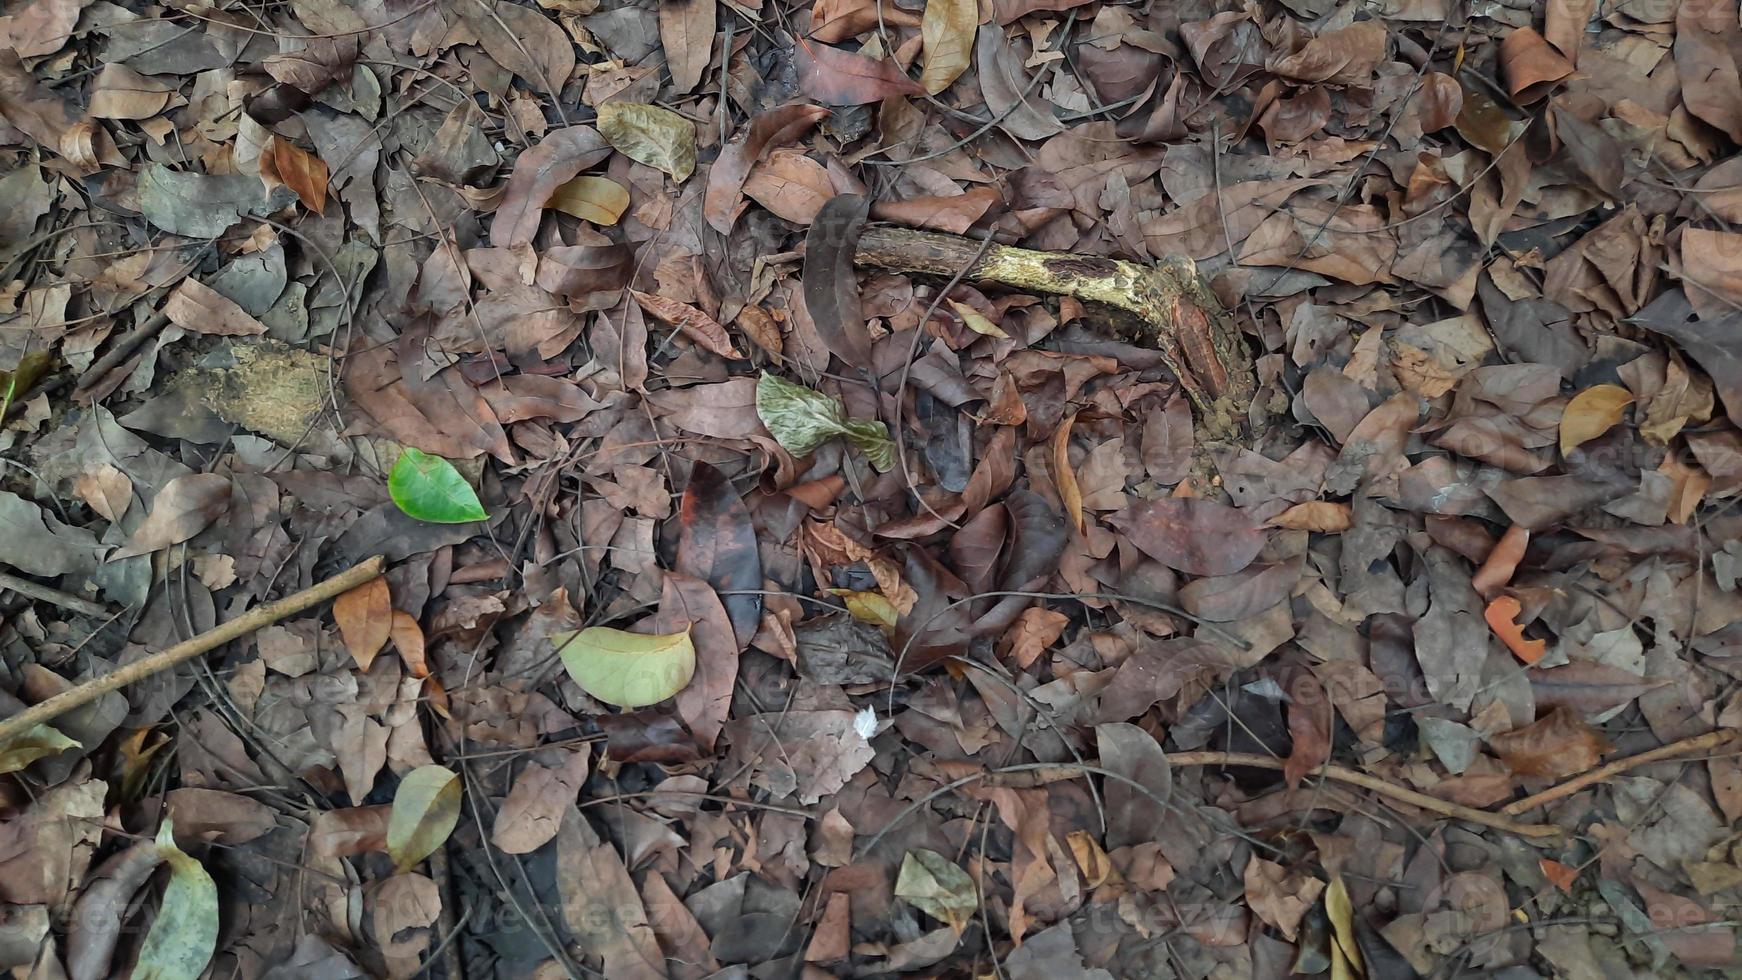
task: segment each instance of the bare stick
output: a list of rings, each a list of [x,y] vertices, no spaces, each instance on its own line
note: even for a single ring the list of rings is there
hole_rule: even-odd
[[[1308,774],[1368,789],[1396,801],[1445,816],[1530,838],[1546,838],[1561,835],[1561,828],[1551,825],[1521,823],[1506,816],[1447,801],[1400,786],[1371,775],[1336,765],[1323,765]],[[1287,760],[1259,754],[1212,751],[1169,753],[1168,762],[1176,766],[1244,766],[1282,771]],[[1032,782],[1045,783],[1081,777],[1085,774],[1081,767],[1061,766],[1038,770]]]
[[[8,573],[0,572],[0,590],[9,590],[30,598],[49,603],[98,619],[106,619],[114,614],[101,605],[68,593]]]
[[[1514,802],[1502,808],[1502,814],[1516,815],[1570,796],[1590,786],[1635,768],[1683,755],[1713,750],[1735,741],[1742,733],[1734,730],[1720,730],[1687,738],[1625,758],[1617,760],[1568,780],[1547,790]]]
[[[0,745],[42,723],[177,664],[194,658],[287,617],[309,609],[379,576],[386,560],[376,555],[342,573],[295,594],[255,608],[204,633],[101,676],[92,678],[0,722]]]

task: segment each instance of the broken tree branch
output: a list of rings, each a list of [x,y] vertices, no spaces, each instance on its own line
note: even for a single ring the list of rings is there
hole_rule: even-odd
[[[1516,801],[1502,808],[1501,814],[1516,815],[1570,796],[1588,787],[1635,768],[1684,755],[1713,750],[1738,741],[1742,733],[1734,730],[1720,730],[1687,738],[1625,758],[1617,760],[1568,780],[1547,790]]]
[[[0,721],[0,745],[40,724],[48,722],[67,712],[182,662],[192,659],[289,616],[309,609],[379,576],[386,560],[376,555],[335,576],[290,596],[255,608],[206,632],[101,676],[91,678],[63,692]]]
[[[1041,251],[1002,245],[982,249],[981,242],[961,236],[889,226],[872,226],[863,231],[856,245],[855,264],[897,271],[944,277],[957,276],[965,267],[967,279],[1074,298],[1119,309],[1137,319],[1133,341],[1157,350],[1199,412],[1200,424],[1213,439],[1237,436],[1257,387],[1251,356],[1239,329],[1200,276],[1193,260],[1181,255],[1162,256],[1153,266],[1092,255]]]
[[[8,573],[0,572],[0,590],[9,590],[32,599],[49,603],[97,619],[105,619],[115,614],[100,604]]]

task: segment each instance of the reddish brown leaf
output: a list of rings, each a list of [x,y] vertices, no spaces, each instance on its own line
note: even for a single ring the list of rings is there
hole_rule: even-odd
[[[801,39],[795,48],[794,61],[798,73],[800,87],[808,96],[825,105],[850,106],[874,102],[894,96],[923,94],[924,89],[891,61],[875,60],[819,43]]]
[[[1069,621],[1069,616],[1057,611],[1036,606],[1025,609],[999,641],[1002,655],[1014,661],[1018,669],[1026,669],[1061,636]]]
[[[333,614],[347,648],[360,668],[367,672],[374,658],[385,645],[393,633],[394,619],[389,586],[385,578],[377,578],[343,594],[334,601]]]
[[[630,294],[644,310],[656,317],[679,328],[684,334],[703,348],[728,359],[744,359],[745,355],[734,347],[724,327],[704,312],[692,306],[662,296],[631,289]]]
[[[329,183],[329,167],[321,158],[284,139],[274,136],[260,159],[263,178],[270,170],[271,175],[294,191],[304,206],[318,214],[324,209]]]
[[[1329,760],[1331,746],[1332,703],[1316,677],[1301,670],[1293,675],[1287,689],[1290,698],[1286,708],[1288,729],[1292,740],[1292,748],[1284,767],[1285,779],[1290,788],[1297,786],[1302,778]]]
[[[761,623],[762,595],[754,594],[763,588],[762,569],[756,534],[749,512],[734,486],[717,467],[701,462],[694,464],[680,504],[678,547],[673,567],[678,571],[702,579],[722,594],[720,598],[742,651]]]
[[[1562,79],[1572,73],[1572,66],[1560,53],[1555,51],[1533,28],[1527,26],[1515,29],[1501,43],[1499,54],[1501,72],[1509,93],[1517,103],[1527,104],[1540,100]]]
[[[1563,666],[1529,671],[1531,689],[1539,709],[1563,707],[1587,715],[1597,715],[1625,704],[1645,693],[1668,684],[1668,679],[1649,679],[1621,668],[1596,662],[1575,660]]]
[[[389,635],[401,660],[412,677],[428,678],[430,674],[426,661],[426,644],[423,632],[416,619],[403,611],[393,610]]]
[[[1141,550],[1171,568],[1196,575],[1228,575],[1248,566],[1263,547],[1268,536],[1242,512],[1226,505],[1203,499],[1165,498],[1138,503],[1106,518]]]

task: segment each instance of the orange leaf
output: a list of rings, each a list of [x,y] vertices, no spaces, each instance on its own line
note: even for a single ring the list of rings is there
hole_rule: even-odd
[[[1572,894],[1572,888],[1578,877],[1578,870],[1554,860],[1545,858],[1540,858],[1539,863],[1540,867],[1545,876],[1555,885],[1565,893]]]
[[[394,612],[392,608],[389,586],[384,578],[377,578],[343,594],[334,601],[333,614],[347,648],[360,668],[367,671],[375,657],[388,641],[392,629]]]
[[[1081,491],[1069,458],[1069,441],[1075,418],[1074,414],[1062,421],[1053,438],[1053,469],[1054,480],[1067,516],[1079,535],[1085,532]]]
[[[326,163],[318,157],[277,136],[271,139],[267,150],[261,157],[262,170],[270,169],[282,183],[295,191],[304,206],[317,213],[324,209],[329,181],[329,169]]]
[[[1525,638],[1522,627],[1514,621],[1521,611],[1520,602],[1515,597],[1502,595],[1491,601],[1485,611],[1484,617],[1491,629],[1520,660],[1527,664],[1535,664],[1545,655],[1545,640]]]
[[[429,672],[425,657],[425,637],[417,620],[405,612],[394,610],[391,617],[390,636],[402,661],[414,677],[429,677]]]
[[[672,299],[631,289],[630,294],[646,312],[676,327],[698,345],[720,356],[731,359],[744,359],[745,355],[734,347],[724,327],[700,309]]]
[[[1513,524],[1503,535],[1472,579],[1472,587],[1485,598],[1492,598],[1495,593],[1510,582],[1525,552],[1529,539],[1529,530],[1522,525]]]

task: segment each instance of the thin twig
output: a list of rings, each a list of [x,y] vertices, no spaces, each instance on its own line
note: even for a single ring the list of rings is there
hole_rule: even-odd
[[[0,745],[35,726],[182,662],[192,659],[280,620],[313,607],[380,576],[386,559],[375,556],[331,578],[285,598],[255,608],[204,633],[101,676],[92,678],[0,722]]]
[[[111,610],[99,604],[79,597],[8,573],[0,572],[0,590],[10,590],[33,599],[49,603],[97,619],[106,619],[114,615]]]
[[[1613,762],[1575,777],[1549,789],[1514,802],[1502,808],[1501,813],[1511,815],[1519,814],[1570,796],[1590,786],[1638,767],[1684,755],[1708,751],[1722,747],[1738,738],[1742,733],[1726,729],[1687,738]]]
[[[1519,823],[1506,816],[1450,802],[1393,784],[1377,777],[1336,765],[1323,765],[1308,774],[1365,788],[1394,800],[1449,817],[1530,838],[1545,838],[1561,835],[1561,828],[1551,825]],[[1287,761],[1259,754],[1215,751],[1194,751],[1168,754],[1168,762],[1175,766],[1244,766],[1282,771]],[[1030,781],[1042,783],[1072,779],[1097,771],[1080,766],[1059,765],[1040,767]]]

